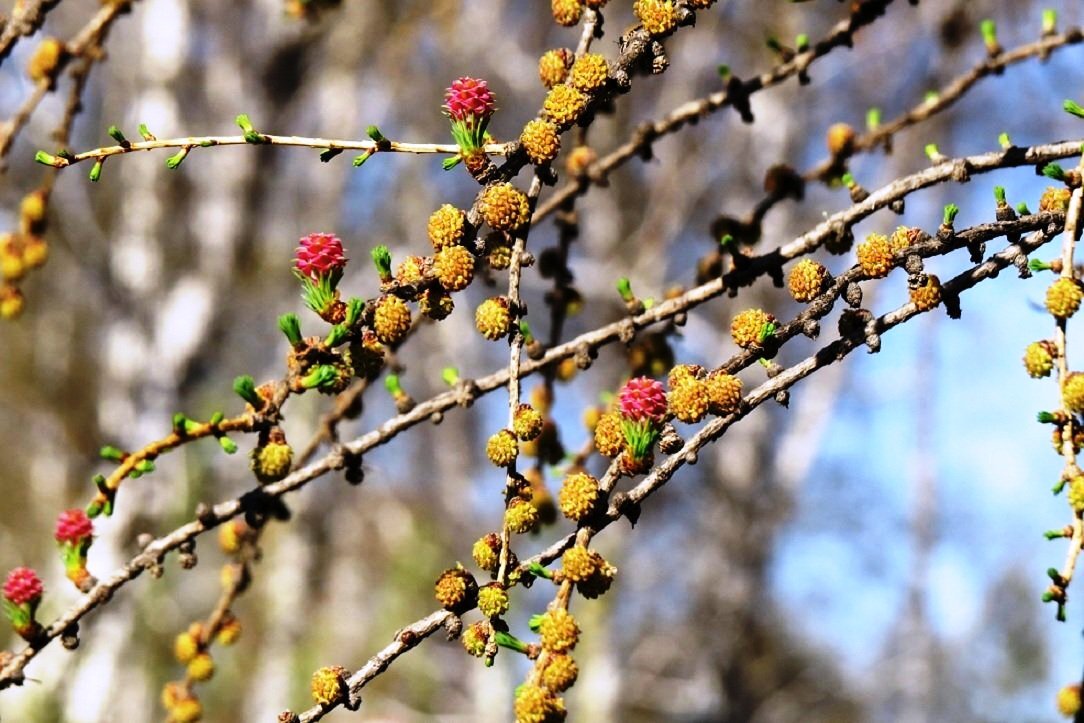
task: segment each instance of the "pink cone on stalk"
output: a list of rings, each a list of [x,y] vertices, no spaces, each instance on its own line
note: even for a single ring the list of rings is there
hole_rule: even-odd
[[[60,547],[67,577],[84,593],[96,582],[87,569],[87,552],[93,541],[93,523],[83,510],[76,508],[62,512],[57,520],[54,536]]]
[[[622,416],[631,421],[650,420],[655,421],[661,424],[665,419],[667,412],[667,400],[664,387],[661,382],[645,377],[637,377],[629,380],[621,390],[618,396],[619,406]]]
[[[4,611],[16,632],[28,641],[36,637],[41,628],[35,619],[36,610],[41,600],[44,589],[43,583],[33,569],[25,567],[17,567],[10,572],[3,586],[3,605]]]
[[[337,275],[341,277],[347,261],[341,240],[333,234],[321,233],[312,233],[300,239],[300,244],[295,253],[295,269],[302,276],[318,282],[322,276]]]
[[[661,383],[647,377],[637,377],[629,380],[618,393],[618,406],[622,419],[622,430],[626,439],[629,453],[633,461],[640,461],[649,453],[667,418],[668,408],[665,390]]]
[[[464,154],[470,154],[485,145],[486,130],[490,119],[496,109],[494,95],[484,80],[464,76],[455,80],[446,92],[444,110],[451,120],[453,137]]]
[[[323,318],[333,323],[339,323],[339,313],[345,306],[340,302],[337,286],[341,279],[348,260],[341,241],[336,235],[327,233],[312,233],[300,239],[299,245],[295,251],[294,274],[302,283],[302,296],[307,306]]]

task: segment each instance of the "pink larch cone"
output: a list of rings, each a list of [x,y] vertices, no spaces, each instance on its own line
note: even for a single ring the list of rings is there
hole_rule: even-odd
[[[667,403],[665,389],[661,383],[647,377],[637,377],[629,380],[621,390],[618,395],[619,408],[623,417],[631,421],[640,421],[645,420],[660,424],[665,421],[667,412]]]
[[[93,523],[82,509],[75,508],[62,512],[57,519],[54,536],[57,542],[78,545],[93,534]]]
[[[333,234],[319,233],[312,233],[300,239],[300,244],[295,253],[295,267],[300,275],[316,281],[322,277],[331,276],[340,277],[347,261],[341,240]]]
[[[495,96],[489,89],[486,81],[468,77],[460,77],[452,83],[445,93],[446,102],[444,108],[451,119],[458,121],[466,121],[472,116],[478,121],[483,121],[489,118],[495,110]]]
[[[44,589],[43,583],[33,569],[25,567],[17,567],[10,572],[3,587],[3,597],[15,605],[34,604],[41,600]]]

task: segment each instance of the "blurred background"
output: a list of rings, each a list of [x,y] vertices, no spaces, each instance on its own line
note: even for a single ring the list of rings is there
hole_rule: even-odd
[[[1055,404],[1055,384],[1028,379],[1019,361],[1026,344],[1052,333],[1041,303],[1046,284],[1007,273],[964,296],[962,321],[934,312],[886,335],[879,355],[856,354],[794,388],[789,410],[767,405],[736,426],[648,502],[634,531],[620,521],[595,542],[620,572],[609,595],[573,604],[584,631],[576,656],[583,672],[565,699],[574,721],[1045,721],[1057,719],[1053,693],[1081,675],[1084,608],[1071,599],[1066,624],[1038,599],[1066,548],[1041,534],[1070,520],[1065,501],[1050,494],[1061,465],[1034,413]],[[299,236],[336,232],[355,261],[342,284],[345,295],[377,292],[368,250],[385,243],[395,258],[429,252],[425,220],[442,202],[468,207],[478,187],[462,170],[443,173],[437,156],[381,155],[357,170],[343,157],[325,165],[309,150],[239,147],[195,150],[179,170],[167,171],[164,152],[111,160],[97,185],[80,168],[61,173],[51,206],[50,263],[26,282],[27,312],[0,330],[0,567],[37,566],[48,586],[40,617],[49,621],[78,599],[57,559],[51,531],[58,510],[86,504],[104,443],[132,449],[168,433],[173,412],[199,418],[240,409],[229,385],[238,373],[277,379],[288,351],[275,317],[303,309],[289,265]],[[347,1],[308,22],[289,17],[280,0],[143,0],[112,29],[107,61],[94,69],[71,145],[80,150],[110,143],[105,128],[146,123],[158,137],[236,133],[232,118],[246,112],[262,132],[359,139],[371,123],[396,140],[449,142],[442,90],[458,75],[487,78],[500,103],[489,130],[500,140],[514,138],[542,103],[536,61],[546,48],[576,45],[579,31],[555,26],[547,2]],[[322,665],[360,666],[401,627],[433,610],[432,581],[458,559],[469,565],[472,541],[500,525],[502,477],[483,457],[484,439],[504,423],[506,396],[498,391],[436,426],[420,426],[366,456],[362,487],[329,475],[287,499],[294,519],[268,527],[253,585],[234,608],[245,630],[235,647],[214,649],[218,673],[198,689],[208,721],[273,720],[280,710],[309,707],[309,674]],[[623,316],[613,283],[625,275],[643,297],[692,281],[696,259],[713,249],[711,223],[721,214],[745,218],[761,198],[764,172],[778,162],[809,169],[825,157],[825,131],[838,120],[861,127],[871,105],[891,119],[985,57],[978,22],[994,17],[1006,49],[1039,38],[1041,9],[1057,8],[1060,28],[1084,22],[1080,2],[927,0],[916,8],[900,0],[854,44],[814,63],[805,88],[793,80],[752,96],[753,126],[726,110],[655,144],[651,161],[632,160],[579,202],[581,229],[571,260],[584,310],[568,322],[565,339]],[[185,572],[171,556],[160,581],[145,575],[84,621],[77,653],[52,645],[29,668],[27,685],[0,694],[0,715],[11,721],[161,720],[160,687],[184,674],[171,652],[173,637],[214,606],[223,556],[208,535],[198,543],[200,566]],[[666,43],[672,67],[661,77],[640,76],[587,137],[601,154],[619,145],[639,123],[719,88],[718,64],[745,78],[777,63],[765,38],[820,37],[847,13],[845,3],[723,0]],[[926,166],[926,142],[954,157],[993,150],[1003,130],[1020,146],[1082,136],[1083,125],[1060,110],[1062,98],[1081,98],[1079,44],[983,80],[957,106],[896,138],[893,151],[856,157],[852,173],[869,190]],[[505,652],[489,670],[438,634],[367,687],[360,713],[337,711],[328,720],[506,720],[526,661]],[[162,458],[154,475],[126,483],[90,554],[90,571],[105,575],[134,554],[139,533],[162,534],[191,518],[196,503],[226,500],[252,487],[247,438],[234,458],[203,441]],[[401,352],[403,387],[418,400],[442,391],[443,366],[477,377],[506,364],[506,347],[483,342],[473,329],[473,307],[493,291],[476,282],[447,321],[422,328]],[[992,219],[994,184],[1035,209],[1045,182],[1026,167],[912,195],[901,218],[883,210],[855,228],[856,237],[908,223],[934,232],[946,202],[961,206],[957,228]],[[672,346],[676,361],[716,366],[733,353],[728,323],[738,309],[760,304],[785,320],[797,311],[785,293],[765,282],[694,310]],[[628,374],[625,350],[608,346],[592,368],[557,386],[555,412],[564,448],[578,451],[589,437],[580,416]],[[17,140],[0,183],[0,230],[15,227],[19,199],[49,171],[31,162],[63,111],[63,94],[48,98]],[[765,217],[759,248],[783,244],[850,203],[845,190],[810,185],[803,202],[783,201]],[[0,69],[0,116],[8,117],[31,89],[24,68],[37,38],[22,42]],[[286,432],[297,449],[309,439],[329,401],[309,395],[288,404]],[[341,434],[352,439],[395,413],[379,384]],[[549,597],[539,587],[515,591],[509,622],[521,638]],[[532,268],[523,287],[535,333],[548,334],[547,282]],[[87,3],[65,2],[50,14],[44,33],[69,38],[90,16]],[[617,35],[633,21],[630,1],[612,0],[597,50],[615,59]],[[867,302],[877,314],[906,302],[905,278],[865,285]],[[524,557],[571,529],[560,521],[518,544]],[[944,280],[969,265],[962,251],[928,264]],[[780,355],[783,366],[809,355],[818,343],[797,338]],[[537,253],[557,242],[549,220],[532,231],[529,247]],[[743,373],[748,389],[764,379],[757,366]],[[835,271],[854,259],[817,255]],[[1084,349],[1070,333],[1070,361]],[[554,494],[562,476],[545,469]]]

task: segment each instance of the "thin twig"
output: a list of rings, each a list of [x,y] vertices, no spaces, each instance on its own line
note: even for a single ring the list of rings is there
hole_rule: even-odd
[[[245,135],[223,136],[197,136],[140,141],[97,148],[75,154],[69,158],[57,157],[49,164],[61,169],[88,160],[96,160],[139,151],[148,151],[172,148],[205,148],[223,146],[271,145],[329,150],[351,150],[375,152],[395,152],[417,154],[443,154],[454,155],[460,153],[460,147],[454,144],[416,143],[394,141],[354,140],[260,134],[258,143],[246,139]],[[495,143],[485,145],[482,150],[490,155],[506,155],[515,145],[510,143]]]
[[[931,97],[900,116],[856,138],[855,149],[868,150],[881,145],[902,130],[920,123],[953,105],[983,78],[996,74],[1008,67],[1032,58],[1046,59],[1055,49],[1084,42],[1084,31],[1079,27],[1073,26],[1060,33],[1045,36],[1034,42],[1026,43],[983,60],[964,73],[953,79]]]
[[[604,18],[598,9],[586,8],[583,17],[583,26],[581,32],[581,36],[575,52],[576,57],[581,57],[589,52],[597,31]]]

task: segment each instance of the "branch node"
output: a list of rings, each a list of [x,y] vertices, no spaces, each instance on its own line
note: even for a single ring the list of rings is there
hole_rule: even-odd
[[[857,282],[852,281],[847,283],[844,292],[844,299],[849,306],[853,309],[857,309],[861,306],[863,298],[863,293],[861,287]]]
[[[924,263],[922,257],[917,254],[908,254],[905,259],[904,264],[904,268],[907,273],[912,276],[922,274],[924,269]]]
[[[64,649],[71,651],[76,650],[79,646],[80,642],[79,635],[79,626],[78,622],[73,622],[62,631],[61,638],[61,643]]]
[[[614,510],[620,515],[626,517],[629,521],[632,528],[636,525],[641,513],[641,508],[638,502],[633,501],[629,496],[627,492],[622,491],[613,495],[611,499],[611,504]]]
[[[205,503],[201,502],[197,504],[194,512],[196,519],[204,528],[209,529],[215,526],[218,522],[218,517],[215,513],[213,507]]]
[[[346,460],[350,453],[342,443],[336,443],[326,457],[330,469],[336,470],[340,470],[346,467]]]
[[[966,159],[958,159],[953,165],[951,176],[951,179],[959,183],[968,183],[971,179],[971,166]]]
[[[660,436],[659,441],[660,450],[665,454],[674,454],[680,450],[684,445],[684,441],[671,423],[666,423]]]
[[[446,631],[448,640],[453,640],[459,638],[462,632],[463,624],[462,619],[458,616],[450,613],[443,622],[443,626]]]
[[[456,394],[456,404],[462,408],[469,408],[477,397],[480,392],[475,381],[470,379],[461,379],[455,388]]]
[[[581,371],[589,369],[597,355],[597,351],[586,343],[580,343],[576,348],[574,359],[576,365]]]
[[[665,48],[661,42],[655,40],[651,42],[650,50],[651,54],[651,72],[656,75],[661,74],[668,68],[670,62]]]

